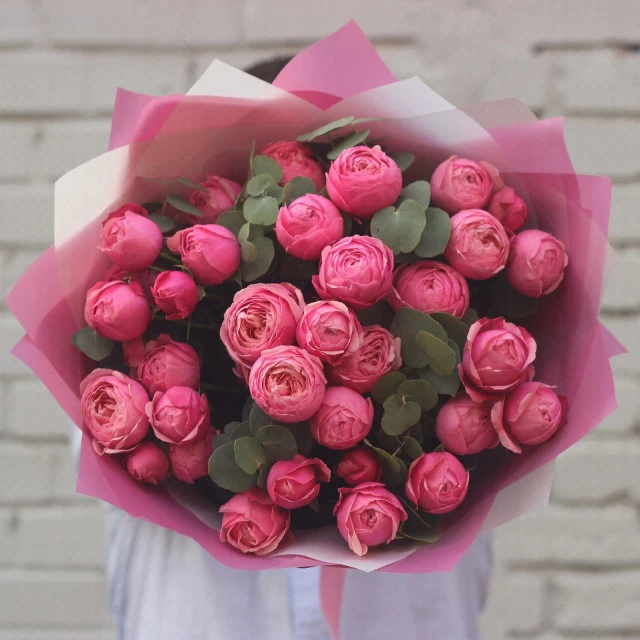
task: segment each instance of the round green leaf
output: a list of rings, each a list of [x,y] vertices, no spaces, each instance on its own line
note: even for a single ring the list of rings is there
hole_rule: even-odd
[[[419,331],[416,337],[416,342],[418,346],[426,355],[428,364],[438,375],[447,375],[451,373],[456,365],[456,355],[454,351],[448,344],[437,337],[426,331]]]
[[[344,127],[354,122],[355,118],[354,116],[347,116],[324,125],[304,134],[297,136],[296,140],[303,142],[308,142]]]
[[[426,381],[422,379],[412,379],[404,382],[399,385],[397,389],[397,393],[405,398],[405,400],[417,402],[423,411],[428,411],[436,406],[438,401],[438,394],[434,387]]]
[[[458,348],[462,351],[466,342],[469,327],[452,315],[444,313],[434,313],[430,316],[437,321],[445,330],[448,336],[457,344]]]
[[[426,222],[425,213],[420,204],[413,200],[405,200],[399,208],[387,207],[377,212],[371,220],[371,235],[379,239],[390,248],[396,254],[412,252],[418,243]]]
[[[275,183],[279,183],[283,178],[282,170],[278,162],[268,156],[262,155],[255,155],[251,161],[251,166],[255,175],[266,174],[270,175]]]
[[[413,461],[422,455],[423,451],[422,447],[418,441],[414,438],[410,436],[402,436],[401,438],[403,445],[402,453]]]
[[[374,305],[365,309],[359,310],[356,314],[362,326],[379,325],[385,328],[389,327],[394,317],[394,313],[389,304],[385,301],[380,301]]]
[[[258,470],[260,466],[267,462],[266,454],[262,445],[255,437],[246,436],[234,440],[234,454],[236,463],[246,474],[252,474]]]
[[[431,192],[430,185],[427,181],[421,180],[408,184],[401,192],[401,199],[406,200],[411,199],[417,202],[425,209],[429,206]]]
[[[310,430],[310,426],[308,422],[304,422],[300,423],[281,425],[291,432],[295,439],[298,453],[306,456],[311,450],[315,443]]]
[[[275,247],[271,238],[263,237],[257,237],[254,242],[257,249],[257,255],[255,261],[251,262],[242,262],[241,267],[242,280],[246,282],[253,282],[268,271],[275,255]]]
[[[115,347],[116,343],[98,334],[94,330],[87,326],[82,328],[72,336],[71,340],[72,344],[91,359],[95,361],[101,361],[112,353]]]
[[[257,225],[271,225],[275,223],[279,212],[279,204],[277,200],[270,196],[264,196],[260,197],[250,197],[244,202],[243,209],[243,213],[246,220],[251,223]]]
[[[430,521],[429,514],[418,514],[416,510],[409,508],[406,510],[408,517],[406,521],[402,524],[400,531],[403,536],[410,539],[420,541],[426,543],[434,543],[440,538],[440,531]]]
[[[398,486],[405,483],[407,475],[407,466],[402,460],[394,456],[390,453],[378,447],[373,446],[369,441],[365,439],[365,444],[374,451],[381,463],[383,471],[382,481],[388,486]]]
[[[449,215],[441,209],[435,208],[428,208],[426,212],[426,224],[415,250],[416,255],[423,258],[429,258],[434,257],[443,253],[448,243],[451,231],[451,224]]]
[[[398,436],[406,432],[412,426],[419,422],[422,411],[418,403],[411,401],[406,402],[402,396],[396,394],[389,397],[384,403],[384,412],[381,423],[382,428],[387,435]]]
[[[371,393],[373,399],[380,404],[382,404],[392,395],[396,393],[398,386],[405,382],[407,379],[405,375],[399,372],[393,372],[385,375],[377,381]]]
[[[175,208],[182,212],[187,213],[196,217],[202,218],[203,214],[201,210],[190,202],[183,199],[177,196],[169,196],[166,201]]]
[[[257,430],[257,438],[263,446],[269,460],[292,460],[297,451],[297,445],[294,437],[290,430],[282,426],[272,425],[267,425]]]
[[[208,193],[208,189],[203,185],[183,177],[176,177],[176,181],[186,186],[188,186],[196,190],[200,191],[204,193]]]
[[[354,132],[338,141],[336,145],[327,153],[327,158],[330,160],[334,160],[345,150],[361,144],[367,139],[370,133],[369,128],[361,132]]]
[[[405,171],[415,160],[415,155],[408,152],[396,151],[388,154],[395,162],[397,164],[401,171]]]
[[[157,214],[151,214],[148,219],[156,224],[162,233],[167,233],[172,231],[175,227],[175,221],[171,217]]]
[[[228,430],[225,426],[225,434],[228,434],[232,440],[242,437],[250,436],[251,434],[250,426],[249,421],[244,421],[240,423],[236,422],[229,424],[235,425]],[[229,425],[226,426],[229,427]]]
[[[403,362],[407,367],[419,369],[425,367],[428,363],[426,354],[417,346],[416,337],[419,331],[426,331],[439,338],[446,343],[448,337],[442,326],[427,314],[408,308],[399,308],[391,324],[390,330],[393,335],[401,339],[401,353]]]
[[[460,380],[457,368],[454,368],[452,372],[445,376],[441,376],[435,373],[429,366],[418,370],[418,373],[420,377],[430,383],[436,390],[438,394],[454,397],[457,395],[460,385]]]
[[[263,195],[266,190],[271,186],[276,184],[272,176],[266,172],[255,176],[247,183],[246,188],[247,193],[251,196],[257,197]]]
[[[230,442],[215,449],[209,460],[208,471],[213,482],[222,488],[237,493],[243,492],[251,489],[255,484],[259,473],[247,474],[237,465],[235,458],[234,443]]]
[[[238,236],[239,231],[246,223],[246,221],[242,211],[230,210],[222,213],[217,219],[216,224],[220,225],[230,230],[234,235]]]
[[[241,257],[244,262],[254,262],[257,258],[258,251],[256,245],[249,241],[240,242],[241,246]]]
[[[258,405],[254,403],[249,415],[250,428],[253,435],[257,435],[258,431],[261,427],[276,424],[276,422],[261,409]]]
[[[316,194],[317,192],[315,185],[310,178],[303,176],[296,176],[284,185],[284,194],[283,192],[284,201],[288,204],[301,197],[308,194]]]

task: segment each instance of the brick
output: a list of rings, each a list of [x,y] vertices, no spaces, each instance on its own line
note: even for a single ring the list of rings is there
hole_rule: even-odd
[[[0,5],[0,42],[4,45],[26,43],[35,38],[37,30],[32,9],[32,4],[23,0],[4,0]]]
[[[618,404],[618,408],[592,431],[590,435],[593,439],[609,438],[624,436],[632,433],[633,429],[640,421],[640,385],[637,381],[618,375],[615,380],[616,397]]]
[[[4,299],[14,285],[19,279],[22,274],[40,255],[40,251],[31,251],[27,250],[23,251],[14,251],[8,250],[1,253],[4,257],[0,271],[0,298]]]
[[[606,284],[602,305],[603,311],[630,311],[640,309],[640,288],[638,284],[640,280],[640,253],[632,251],[620,251],[615,257]]]
[[[0,511],[0,565],[5,566],[14,562],[17,546],[17,539],[18,519],[14,512],[10,509],[2,508]]]
[[[51,493],[51,457],[46,447],[38,447],[14,443],[2,442],[0,446],[0,502],[12,504],[42,502],[48,499]]]
[[[2,204],[0,211],[0,228],[2,228],[2,237],[0,243],[5,244],[34,245],[43,247],[53,242],[53,187],[49,185],[0,185],[0,200]]]
[[[4,181],[11,180],[22,180],[28,178],[32,169],[32,147],[35,140],[35,127],[29,124],[12,122],[0,123],[0,149],[11,150],[11,153],[0,153],[0,179]]]
[[[636,242],[640,242],[640,216],[634,214],[640,201],[640,184],[632,184],[614,184],[612,192],[612,202],[610,226],[609,233],[612,241],[621,244],[626,244]]]
[[[15,317],[8,313],[0,313],[0,376],[10,376],[27,375],[31,372],[21,361],[9,352],[14,346],[23,336],[24,332]]]
[[[637,355],[640,353],[640,316],[610,316],[608,315],[603,317],[603,322],[607,327],[626,348],[628,353],[617,356],[611,361],[614,373],[625,373],[627,372],[636,373],[640,372],[640,360]]]
[[[115,634],[113,630],[88,629],[84,629],[80,631],[74,631],[66,629],[63,631],[39,630],[29,628],[26,630],[0,630],[0,640],[115,640]]]

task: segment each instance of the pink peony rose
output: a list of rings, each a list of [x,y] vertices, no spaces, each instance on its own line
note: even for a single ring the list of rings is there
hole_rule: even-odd
[[[264,351],[252,367],[249,378],[249,390],[254,400],[262,410],[274,419],[287,423],[294,423],[306,420],[316,413],[322,403],[325,394],[326,382],[321,361],[304,350],[295,346],[279,346]]]
[[[511,245],[511,251],[507,268],[507,277],[511,285],[522,294],[535,298],[551,293],[559,286],[564,277],[564,271],[568,263],[568,257],[563,243],[548,233],[537,230],[527,230],[516,235],[513,239]]]
[[[80,401],[84,425],[93,438],[93,446],[98,454],[124,453],[133,450],[145,437],[149,429],[149,422],[145,412],[145,407],[149,400],[147,393],[141,385],[120,372],[103,369],[95,369],[80,384],[81,397]]]
[[[239,267],[241,259],[240,246],[237,239],[231,231],[219,225],[209,224],[198,225],[179,231],[167,240],[167,246],[173,253],[179,253],[185,266],[190,269],[198,283],[205,286],[218,285],[231,277]]]
[[[357,146],[344,150],[331,165],[327,177],[327,190],[332,201],[344,212],[357,219],[369,219],[376,212],[394,203],[398,198],[402,189],[402,173],[395,161],[385,154],[380,147]]]
[[[359,447],[351,450],[346,451],[339,464],[336,471],[336,475],[344,480],[347,485],[355,486],[364,482],[379,482],[382,474],[382,466],[376,454],[366,447]]]
[[[447,513],[455,509],[463,500],[467,493],[469,482],[469,474],[458,459],[450,453],[444,452],[424,453],[410,465],[405,490],[407,496],[413,504],[430,513],[437,514]]]
[[[173,320],[186,318],[192,313],[199,301],[199,294],[197,286],[193,280],[187,273],[180,271],[165,271],[159,273],[151,290],[155,303],[159,309],[165,313],[168,319]]]
[[[469,287],[464,277],[453,268],[443,263],[430,260],[424,260],[409,264],[402,265],[395,271],[390,301],[394,310],[403,307],[409,307],[428,314],[442,312],[461,318],[469,308]]]
[[[364,482],[353,488],[342,488],[338,489],[340,497],[334,509],[337,521],[338,530],[348,544],[350,549],[359,556],[364,556],[370,547],[390,542],[396,537],[400,524],[407,519],[407,514],[397,497],[385,488],[383,484],[376,482]]]
[[[279,506],[286,509],[296,509],[308,505],[316,499],[320,490],[320,483],[330,481],[331,472],[325,463],[317,458],[307,458],[297,453],[292,460],[281,460],[276,462],[269,471],[267,479],[267,491],[272,501]]]
[[[506,229],[514,232],[521,228],[527,222],[529,215],[528,206],[520,196],[510,187],[505,187],[492,196],[488,206],[488,211],[500,221]]]
[[[312,150],[305,144],[295,141],[279,141],[267,144],[261,151],[261,154],[270,157],[280,165],[283,173],[283,178],[280,184],[283,185],[290,181],[294,178],[300,176],[309,178],[314,184],[318,192],[322,190],[325,185],[325,180],[322,168],[314,158]]]
[[[192,224],[215,224],[220,214],[234,208],[235,202],[242,190],[242,186],[231,180],[215,175],[208,175],[206,179],[200,185],[207,189],[207,194],[199,190],[194,190],[189,198],[190,202],[202,211],[203,217],[189,215],[185,218]]]
[[[431,198],[433,205],[443,209],[451,215],[463,210],[474,209],[483,209],[488,204],[494,185],[499,178],[497,171],[491,164],[491,174],[481,164],[454,155],[443,162],[435,169],[430,183],[431,187]]]
[[[169,444],[169,457],[171,464],[172,473],[176,479],[186,483],[193,484],[195,480],[208,475],[208,461],[213,452],[213,437],[217,434],[217,430],[211,429],[202,437],[195,441],[188,444],[181,445]]]
[[[466,278],[477,280],[484,280],[492,277],[505,268],[509,255],[510,244],[509,237],[499,220],[489,213],[478,209],[473,209],[458,212],[451,219],[451,234],[445,252],[445,259]]]
[[[334,244],[323,249],[319,265],[319,274],[312,277],[312,283],[319,296],[326,300],[338,300],[356,310],[368,307],[383,299],[390,293],[392,286],[394,260],[392,251],[378,239],[372,237],[355,235],[343,238]]]
[[[228,543],[244,553],[254,553],[258,555],[265,555],[275,550],[285,538],[289,532],[290,520],[290,512],[273,504],[266,491],[254,488],[243,493],[237,494],[226,503],[220,507],[219,511],[223,514],[220,540],[224,543]]]
[[[333,243],[342,238],[344,230],[344,223],[340,212],[330,200],[319,195],[307,194],[295,200],[291,204],[282,206],[276,221],[275,230],[279,242],[288,254],[303,260],[318,260],[324,247]]]
[[[363,440],[370,432],[374,416],[374,409],[370,398],[366,398],[356,391],[347,387],[338,386],[327,388],[324,398],[318,410],[310,419],[310,428],[312,437],[320,444],[330,449],[339,450],[349,449]]]
[[[461,380],[469,396],[477,403],[496,399],[520,384],[533,378],[534,372],[533,363],[536,356],[536,343],[532,336],[523,328],[499,318],[492,319],[482,318],[471,326],[462,355],[462,363],[458,368]]]
[[[157,485],[166,479],[170,471],[169,459],[166,453],[157,445],[151,442],[143,442],[127,455],[125,466],[128,472],[133,478],[141,482]]]

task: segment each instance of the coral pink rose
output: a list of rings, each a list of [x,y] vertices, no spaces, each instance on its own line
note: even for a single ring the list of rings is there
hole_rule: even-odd
[[[318,275],[312,276],[312,283],[319,296],[326,300],[339,300],[355,310],[366,308],[385,298],[391,292],[394,260],[392,251],[377,238],[366,236],[353,235],[344,238],[322,250]]]
[[[259,556],[267,554],[275,550],[288,537],[290,522],[290,512],[273,504],[266,491],[254,488],[243,493],[237,494],[226,503],[220,507],[219,511],[223,514],[220,539],[223,543],[228,543],[244,553],[254,553]]]
[[[297,453],[292,460],[281,460],[276,462],[269,471],[267,479],[267,491],[272,501],[280,507],[288,509],[295,509],[308,505],[316,499],[320,490],[320,483],[329,482],[331,474],[329,469],[323,461],[317,458],[307,458]]]
[[[413,504],[430,513],[437,514],[447,513],[458,507],[467,494],[469,483],[469,474],[458,459],[450,453],[444,452],[424,453],[410,465],[405,490],[407,496]]]
[[[249,378],[249,388],[251,395],[258,406],[271,417],[286,423],[294,423],[306,420],[316,413],[322,403],[325,394],[326,382],[321,361],[304,350],[295,346],[280,346],[264,351],[252,367]]]
[[[407,519],[407,514],[397,497],[385,488],[383,484],[376,482],[364,482],[353,488],[342,488],[338,489],[340,497],[334,509],[337,521],[338,530],[348,544],[350,549],[359,556],[364,556],[370,547],[390,542],[396,537],[400,524]]]
[[[312,150],[305,144],[295,141],[279,141],[267,144],[261,151],[261,154],[270,157],[280,165],[283,173],[283,178],[280,184],[283,185],[290,181],[294,178],[300,176],[309,178],[314,184],[318,192],[322,190],[325,185],[325,180],[322,168],[314,158]]]
[[[84,425],[93,438],[93,446],[98,454],[122,453],[131,451],[143,440],[149,429],[149,421],[145,413],[145,407],[149,400],[147,393],[142,385],[122,373],[105,369],[95,369],[80,384],[81,397],[80,401]]]
[[[515,232],[519,229],[527,222],[529,215],[528,206],[520,196],[510,187],[505,187],[492,196],[488,206],[488,211],[500,221],[505,228]]]
[[[474,280],[484,280],[492,277],[505,268],[509,256],[510,244],[509,236],[499,220],[489,213],[478,209],[472,209],[458,212],[451,219],[451,234],[445,252],[445,257],[450,264],[465,277]]]
[[[488,203],[496,181],[500,176],[492,175],[481,164],[454,155],[443,162],[435,169],[430,183],[432,203],[452,215],[466,209],[483,209]],[[492,173],[497,174],[497,169],[491,165]]]
[[[188,215],[187,220],[193,224],[211,224],[216,223],[220,214],[233,208],[236,200],[242,190],[242,186],[235,182],[219,176],[213,175],[209,175],[201,184],[207,191],[206,193],[200,190],[194,190],[189,197],[189,201],[199,209],[203,215],[202,217]]]
[[[217,430],[209,430],[204,436],[193,442],[179,446],[173,444],[169,445],[169,457],[171,464],[172,474],[179,480],[186,483],[193,484],[195,480],[208,475],[208,461],[213,452],[213,437],[217,434]]]
[[[354,486],[366,482],[379,482],[382,474],[382,466],[376,454],[366,447],[360,447],[346,451],[339,464],[336,471],[336,475],[344,480],[347,485]]]
[[[170,471],[170,465],[168,456],[159,446],[151,442],[142,442],[136,449],[129,454],[126,459],[125,465],[128,472],[133,478],[141,482],[157,485],[166,479]]]
[[[187,273],[180,271],[165,271],[159,273],[151,290],[156,306],[165,313],[168,320],[183,319],[192,313],[198,303],[199,297],[197,286],[193,280]]]

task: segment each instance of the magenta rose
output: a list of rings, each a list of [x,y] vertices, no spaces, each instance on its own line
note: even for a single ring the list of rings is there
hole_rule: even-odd
[[[529,215],[528,206],[520,196],[510,187],[505,187],[493,195],[489,203],[488,211],[500,221],[505,228],[514,232],[521,228],[527,222]]]
[[[237,494],[218,509],[223,515],[220,533],[220,540],[224,543],[228,543],[244,553],[254,553],[259,556],[267,554],[275,550],[288,536],[291,516],[289,511],[281,508],[274,504],[266,491],[255,488],[243,493]]]
[[[339,300],[355,310],[366,308],[385,298],[391,291],[392,285],[394,260],[392,251],[378,239],[372,237],[355,235],[343,238],[334,244],[323,249],[317,275],[312,276],[312,284],[321,298],[327,300]]]
[[[336,475],[345,481],[346,484],[353,486],[366,482],[379,482],[382,474],[382,466],[376,454],[366,447],[360,447],[346,451],[339,464],[336,471]]]
[[[475,454],[498,445],[498,439],[491,418],[491,403],[475,403],[468,395],[462,393],[447,401],[441,408],[436,419],[436,435],[443,444],[447,450],[457,455],[466,455]]]
[[[299,289],[287,283],[278,284],[255,284],[247,286],[236,293],[232,303],[225,312],[220,332],[220,337],[230,356],[235,362],[250,368],[263,351],[282,345],[295,344],[296,326],[302,315],[304,304],[304,299]]]
[[[128,472],[133,478],[141,482],[157,485],[166,479],[170,471],[170,465],[168,456],[159,446],[151,442],[143,442],[127,455],[125,465]]]
[[[437,514],[447,513],[458,507],[467,494],[469,482],[469,474],[459,460],[453,454],[446,452],[424,453],[411,464],[405,486],[405,492],[410,501],[415,505],[430,513]]]
[[[359,556],[364,556],[370,547],[390,542],[396,537],[400,524],[407,519],[407,514],[397,497],[385,488],[383,484],[376,482],[364,482],[352,488],[338,488],[339,499],[334,509],[339,532],[347,542],[351,550]]]
[[[210,427],[210,413],[206,396],[189,387],[175,386],[163,393],[159,391],[153,396],[153,400],[146,405],[146,412],[157,438],[170,444],[180,445],[189,444],[203,437]]]
[[[331,165],[327,177],[326,185],[329,196],[339,209],[357,219],[369,219],[376,212],[394,203],[398,198],[402,189],[402,173],[395,161],[385,154],[379,146],[355,146],[342,152]]]
[[[535,298],[551,293],[559,286],[564,277],[564,272],[568,262],[568,257],[563,243],[548,233],[537,230],[527,230],[516,235],[513,239],[511,245],[511,251],[507,268],[507,278],[511,285],[522,294]]]
[[[314,158],[312,150],[305,144],[295,141],[280,141],[267,144],[260,153],[270,157],[280,165],[283,173],[283,178],[280,184],[283,185],[290,181],[294,178],[300,176],[309,178],[314,184],[318,192],[322,190],[325,185],[325,180],[322,168]]]
[[[188,215],[187,220],[193,224],[215,224],[220,214],[234,208],[235,202],[242,190],[242,186],[231,180],[215,175],[209,175],[201,184],[207,191],[206,193],[200,190],[194,190],[190,196],[189,200],[194,205],[203,213],[202,217]]]
[[[537,445],[547,441],[566,423],[566,398],[557,395],[551,387],[539,382],[528,382],[521,385],[494,405],[491,413],[493,424],[503,446],[516,453],[522,453],[521,445]]]
[[[306,420],[316,413],[322,403],[325,394],[326,382],[321,361],[300,347],[285,345],[266,350],[257,360],[251,370],[249,378],[249,388],[251,395],[258,406],[271,417],[285,423],[294,423]]]
[[[328,369],[328,376],[331,383],[347,386],[362,394],[370,392],[380,378],[388,373],[399,370],[402,364],[400,352],[400,338],[394,338],[389,331],[377,325],[371,325],[363,328],[360,338],[360,345],[355,352],[349,352],[334,365]]]
[[[410,264],[403,265],[395,271],[390,301],[394,310],[403,307],[409,307],[428,314],[442,312],[461,318],[466,312],[469,306],[469,287],[464,277],[452,267],[440,262],[429,260],[423,260]]]
[[[464,210],[485,208],[490,199],[496,177],[490,175],[486,168],[478,163],[454,155],[443,162],[435,169],[430,183],[432,203],[452,215]],[[492,168],[497,173],[496,168]]]
[[[151,290],[156,306],[165,313],[168,319],[172,320],[185,318],[193,312],[199,300],[199,294],[197,286],[193,280],[187,273],[180,271],[166,271],[159,273]]]
[[[522,383],[531,380],[534,374],[533,362],[536,356],[536,343],[532,336],[523,328],[499,318],[492,319],[482,318],[471,326],[462,355],[462,362],[458,368],[461,380],[469,396],[476,402],[495,400]]]
[[[172,473],[176,479],[186,483],[193,484],[195,480],[204,477],[208,475],[208,462],[213,452],[213,447],[212,443],[216,430],[210,429],[204,436],[195,441],[181,445],[177,445],[173,444],[169,445],[169,457],[171,464]]]
[[[296,509],[308,505],[316,499],[320,490],[320,483],[329,482],[331,474],[329,469],[323,461],[317,458],[307,458],[297,453],[292,460],[281,460],[276,462],[269,471],[267,479],[267,491],[272,501],[279,506],[286,509]]]
[[[332,202],[323,196],[312,194],[307,194],[295,200],[291,204],[282,206],[276,221],[275,230],[279,242],[288,254],[300,259],[309,261],[318,260],[324,247],[333,243],[342,238],[344,230],[344,223],[340,212]]]
[[[237,239],[231,231],[219,225],[213,224],[195,225],[190,228],[179,231],[167,240],[167,246],[172,252],[180,254],[184,264],[193,274],[197,282],[205,286],[218,285],[231,277],[239,267],[241,259],[240,246]]]
[[[128,452],[135,448],[145,437],[149,429],[149,421],[145,413],[145,407],[149,400],[147,393],[142,385],[122,373],[105,369],[95,369],[80,384],[81,397],[80,401],[84,425],[93,438],[93,445],[98,455]]]
[[[134,281],[127,282],[121,281],[97,282],[87,291],[85,305],[84,316],[87,323],[94,331],[108,339],[121,342],[132,340],[142,335],[149,325],[151,318],[151,310],[141,285]]]
[[[374,409],[370,398],[366,398],[356,391],[344,386],[327,387],[324,398],[318,410],[310,419],[310,428],[312,437],[320,444],[330,449],[339,450],[349,449],[363,440],[371,430],[374,414]]]

